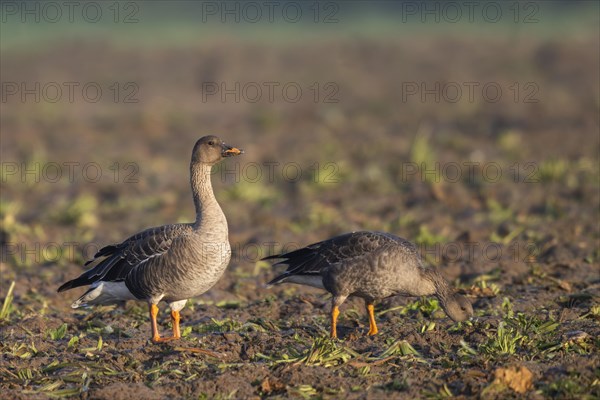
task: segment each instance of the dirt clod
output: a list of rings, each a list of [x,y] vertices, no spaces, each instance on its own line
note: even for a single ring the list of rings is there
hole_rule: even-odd
[[[526,392],[533,387],[533,375],[531,371],[523,366],[518,367],[498,368],[495,372],[495,377],[494,384],[502,384],[507,386],[516,392],[521,394]]]

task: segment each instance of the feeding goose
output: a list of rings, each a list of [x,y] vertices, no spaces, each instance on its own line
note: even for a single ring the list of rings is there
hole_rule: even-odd
[[[147,229],[132,236],[121,243],[102,247],[86,265],[91,268],[78,277],[60,286],[59,292],[82,286],[90,285],[88,290],[72,304],[73,308],[101,304],[108,304],[126,300],[142,300],[148,303],[152,329],[152,341],[159,342],[180,338],[180,310],[185,306],[187,299],[201,295],[210,289],[221,277],[230,261],[231,251],[229,242],[227,221],[214,195],[211,182],[211,168],[223,158],[243,154],[242,150],[227,145],[216,136],[205,136],[198,140],[193,149],[190,166],[190,180],[196,214],[196,222],[166,225]],[[173,336],[161,338],[157,325],[158,304],[162,300],[170,305],[173,330]]]
[[[424,266],[415,246],[407,240],[388,233],[364,231],[344,234],[288,253],[269,256],[263,259],[283,259],[273,265],[288,265],[287,270],[267,284],[272,285],[286,282],[306,285],[324,289],[332,294],[331,323],[331,337],[337,338],[336,325],[340,307],[347,297],[356,296],[364,299],[370,326],[368,335],[378,334],[374,313],[374,302],[394,295],[411,296],[436,296],[447,315],[454,321],[465,321],[473,315],[472,305],[465,297],[455,292],[446,279],[434,268]]]

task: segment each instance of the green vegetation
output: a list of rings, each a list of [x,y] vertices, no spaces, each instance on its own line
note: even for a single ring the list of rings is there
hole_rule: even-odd
[[[12,281],[9,287],[3,302],[2,307],[0,310],[0,322],[7,321],[8,321],[9,318],[12,311],[13,292],[15,285],[15,281]]]
[[[64,338],[66,334],[67,330],[67,324],[63,323],[59,328],[53,329],[48,330],[48,335],[50,339],[55,340],[60,340]]]

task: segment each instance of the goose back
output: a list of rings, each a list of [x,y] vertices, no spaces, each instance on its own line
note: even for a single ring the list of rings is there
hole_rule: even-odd
[[[423,264],[416,248],[411,242],[390,233],[362,231],[344,234],[288,253],[270,256],[266,259],[283,259],[274,265],[287,265],[288,267],[284,273],[269,282],[270,285],[282,282],[303,283],[321,281],[322,287],[334,294],[353,295],[368,298],[383,298],[395,295],[427,295],[435,293],[435,285],[428,277],[428,269]]]

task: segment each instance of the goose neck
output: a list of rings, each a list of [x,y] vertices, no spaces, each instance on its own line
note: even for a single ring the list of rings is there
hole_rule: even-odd
[[[452,292],[451,288],[448,282],[441,274],[437,269],[433,268],[427,268],[425,274],[425,278],[431,282],[434,288],[435,292],[431,294],[436,296],[443,304],[451,296]]]
[[[201,163],[191,164],[191,185],[192,191],[196,214],[195,226],[198,227],[202,224],[202,221],[214,214],[222,214],[214,194],[211,181],[211,165]]]

